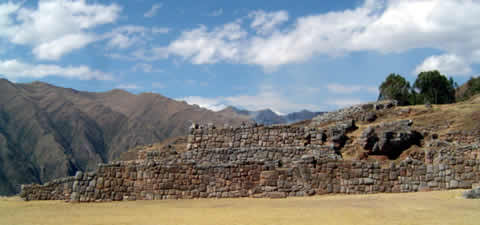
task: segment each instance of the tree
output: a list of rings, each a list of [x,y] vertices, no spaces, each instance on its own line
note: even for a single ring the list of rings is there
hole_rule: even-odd
[[[386,79],[381,85],[378,100],[397,100],[399,105],[406,105],[410,104],[410,84],[405,78],[398,74],[392,73]]]
[[[420,96],[423,98],[420,102],[423,100],[423,102],[428,102],[434,104],[444,104],[451,103],[455,102],[455,83],[452,78],[448,79],[438,71],[434,69],[434,71],[421,72],[418,76],[414,84],[414,90],[417,90],[419,92],[417,97]]]

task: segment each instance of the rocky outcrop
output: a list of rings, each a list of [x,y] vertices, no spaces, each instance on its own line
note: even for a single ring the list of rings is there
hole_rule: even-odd
[[[401,120],[399,121],[389,122],[374,126],[370,126],[363,131],[359,141],[364,150],[368,150],[368,155],[383,155],[388,156],[389,159],[396,159],[405,150],[414,145],[420,146],[421,139],[423,138],[419,132],[412,130],[411,125],[414,123],[410,120]]]

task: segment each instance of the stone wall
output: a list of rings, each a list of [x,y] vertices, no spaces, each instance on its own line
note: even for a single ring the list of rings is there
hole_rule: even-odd
[[[227,163],[234,164],[245,162],[264,160],[265,161],[280,161],[280,163],[288,164],[300,160],[302,156],[309,155],[319,158],[327,157],[340,158],[342,157],[330,146],[308,146],[306,147],[286,147],[282,148],[278,147],[238,148],[219,148],[204,150],[195,150],[174,154],[166,152],[151,152],[143,154],[146,160],[162,161],[166,163],[178,163],[187,162],[201,164],[223,164]]]
[[[286,125],[274,126],[245,125],[238,128],[227,128],[218,129],[211,125],[203,127],[194,124],[187,138],[176,144],[187,147],[177,149],[168,147],[152,152],[140,152],[137,160],[98,165],[96,172],[85,173],[79,172],[74,176],[53,181],[43,185],[22,185],[21,197],[27,200],[64,200],[74,202],[85,202],[131,200],[209,198],[260,197],[276,198],[334,193],[357,194],[385,192],[406,192],[468,188],[480,183],[480,146],[477,136],[466,141],[456,142],[434,138],[427,140],[412,128],[412,120],[402,120],[382,123],[365,128],[355,143],[367,155],[387,155],[390,161],[379,162],[374,160],[344,160],[340,154],[341,148],[353,143],[346,134],[357,129],[353,117],[359,116],[370,119],[369,112],[394,107],[393,103],[385,102],[376,104],[353,107],[336,114],[328,115],[317,120],[323,126],[303,127]],[[396,157],[401,154],[407,157],[403,161]],[[419,147],[407,152],[413,144]]]
[[[36,184],[29,184],[21,185],[21,197],[27,200],[69,200],[75,178],[76,177],[65,177],[67,178],[62,178],[51,181],[46,183],[42,185]]]
[[[388,192],[404,192],[451,189],[456,188],[469,188],[480,181],[480,150],[477,145],[455,146],[443,146],[439,144],[437,149],[432,149],[425,152],[423,160],[417,160],[409,158],[397,163],[392,162],[388,165],[381,165],[377,162],[367,161],[352,161],[322,156],[304,155],[287,167],[272,158],[250,161],[238,160],[227,163],[169,163],[165,161],[147,160],[123,162],[101,165],[95,173],[79,173],[73,178],[67,178],[68,182],[38,186],[24,186],[21,194],[26,200],[55,199],[64,199],[75,202],[109,201],[116,200],[186,199],[193,198],[269,197],[274,198],[293,196],[305,196],[317,194],[338,193],[350,194]]]
[[[187,150],[205,150],[219,148],[247,148],[270,147],[294,147],[317,146],[325,145],[329,141],[333,140],[337,135],[343,135],[350,130],[355,129],[355,125],[354,120],[346,120],[325,128],[305,127],[298,127],[287,125],[280,125],[267,126],[252,124],[254,125],[247,125],[237,128],[226,128],[218,129],[211,125],[207,127],[200,127],[194,124],[190,131],[187,142]]]

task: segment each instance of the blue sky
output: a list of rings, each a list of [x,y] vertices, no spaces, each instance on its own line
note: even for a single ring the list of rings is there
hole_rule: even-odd
[[[324,111],[377,99],[379,85],[389,73],[400,73],[412,82],[420,71],[436,69],[461,83],[478,74],[480,59],[480,1],[455,0],[378,0],[304,1],[293,3],[287,0],[267,1],[152,1],[148,0],[126,1],[47,0],[33,1],[12,1],[0,0],[0,76],[16,82],[30,82],[38,80],[73,89],[99,92],[119,88],[135,93],[152,92],[215,110],[231,105],[252,110],[270,108],[279,113],[287,113],[304,109]]]

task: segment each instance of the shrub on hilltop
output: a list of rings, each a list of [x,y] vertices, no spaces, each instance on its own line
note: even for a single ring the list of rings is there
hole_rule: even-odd
[[[416,104],[420,104],[428,102],[434,104],[447,104],[455,102],[455,87],[456,85],[452,78],[448,79],[445,75],[440,74],[440,72],[436,70],[430,71],[421,72],[418,76],[414,84],[414,92],[418,91],[417,99],[415,97]]]
[[[405,78],[398,74],[392,73],[386,79],[381,85],[379,89],[380,91],[379,95],[378,100],[397,100],[399,105],[406,105],[410,104],[410,84]]]
[[[414,105],[427,103],[438,104],[443,104],[454,103],[457,84],[450,77],[449,79],[438,71],[434,70],[435,71],[426,71],[420,73],[414,83],[413,88],[405,78],[398,74],[392,73],[386,79],[380,86],[379,91],[380,89],[378,100],[397,100],[399,105]],[[480,87],[480,85],[472,81],[472,86],[476,87]],[[472,87],[472,91],[467,93],[474,93],[476,89]],[[479,79],[478,83],[480,83]]]

